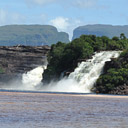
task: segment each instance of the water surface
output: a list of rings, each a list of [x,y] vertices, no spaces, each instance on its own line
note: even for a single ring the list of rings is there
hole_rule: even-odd
[[[97,95],[88,95],[66,94],[60,94],[34,93],[12,92],[0,92],[0,127],[3,128],[128,128],[128,96],[117,96]]]

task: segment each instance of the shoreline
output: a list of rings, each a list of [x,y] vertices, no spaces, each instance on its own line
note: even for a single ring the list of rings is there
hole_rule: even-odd
[[[98,98],[128,98],[128,95],[119,95],[105,94],[101,94],[87,93],[68,93],[64,92],[66,93],[62,92],[39,92],[35,91],[37,92],[32,91],[34,92],[30,91],[0,91],[0,95],[36,95],[41,96],[45,95],[46,97],[46,95],[51,96],[49,95],[56,96],[63,96],[78,97],[90,97],[95,98],[93,97]]]

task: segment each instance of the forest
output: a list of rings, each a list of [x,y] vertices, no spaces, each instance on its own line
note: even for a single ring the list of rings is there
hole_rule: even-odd
[[[91,58],[94,53],[95,52],[106,51],[115,50],[119,50],[124,51],[118,59],[115,59],[111,61],[115,64],[109,64],[109,65],[105,70],[98,80],[96,85],[95,86],[97,89],[97,91],[106,93],[111,90],[116,86],[122,85],[122,84],[126,83],[128,84],[127,78],[128,76],[128,59],[125,58],[128,58],[128,40],[124,34],[125,33],[121,33],[119,38],[115,36],[111,39],[105,36],[99,37],[98,37],[94,35],[81,35],[80,38],[77,38],[72,41],[69,43],[58,42],[57,44],[53,44],[51,47],[51,49],[48,55],[48,66],[43,75],[44,79],[43,82],[46,83],[50,82],[52,80],[54,81],[59,80],[60,77],[63,72],[66,75],[74,71],[74,70],[77,66],[78,62],[83,61],[87,61],[85,60]]]

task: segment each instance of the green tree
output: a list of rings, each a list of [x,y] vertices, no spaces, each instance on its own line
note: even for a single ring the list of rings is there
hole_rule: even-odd
[[[119,37],[115,36],[112,38],[112,40],[117,41],[119,41]]]
[[[120,39],[123,40],[127,39],[126,38],[125,34],[123,33],[120,34]]]
[[[57,79],[59,78],[61,73],[67,71],[72,71],[76,68],[78,61],[83,59],[85,60],[91,58],[92,54],[95,52],[105,50],[122,50],[128,48],[128,41],[127,37],[125,40],[125,35],[121,34],[121,38],[115,37],[114,37],[111,39],[105,36],[99,37],[94,36],[96,35],[83,35],[78,38],[75,39],[69,43],[65,44],[66,43],[58,42],[58,43],[51,46],[51,49],[48,55],[48,67],[46,71],[44,73],[44,79],[48,80],[49,81],[52,79]],[[103,77],[99,80],[102,83],[107,82],[104,80],[108,80],[109,77],[111,77],[110,79],[112,83],[110,87],[110,83],[106,83],[106,86],[109,86],[109,88],[114,86],[114,83],[117,82],[116,77],[113,77],[110,75]],[[122,62],[114,60],[113,60],[114,61],[113,63],[120,68],[124,68],[128,67],[128,62],[124,61]],[[113,71],[112,71],[108,74],[113,74],[113,75],[117,72]],[[120,74],[117,78],[121,80]],[[113,80],[114,82],[112,82]]]

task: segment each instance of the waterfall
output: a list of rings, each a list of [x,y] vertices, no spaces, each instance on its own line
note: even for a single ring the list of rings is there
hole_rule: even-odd
[[[30,71],[26,72],[28,73],[23,73],[22,76],[23,77],[17,78],[9,82],[9,84],[6,84],[0,87],[0,89],[13,90],[23,90],[21,91],[26,90],[31,90],[35,91],[37,90],[39,85],[40,85],[43,78],[43,77],[42,75],[47,66],[45,64],[44,66],[40,66],[35,68]]]
[[[51,82],[51,83],[44,88],[43,89],[43,90],[48,91],[52,91],[69,92],[77,92],[86,93],[90,93],[92,88],[96,81],[99,77],[101,74],[106,61],[110,61],[112,57],[113,58],[117,58],[120,55],[121,51],[101,51],[103,52],[95,53],[93,57],[85,62],[81,62],[75,70],[75,71],[70,74],[68,78],[64,78],[56,83]]]
[[[34,88],[40,84],[42,79],[42,75],[44,71],[46,68],[46,66],[40,66],[28,72],[23,74],[22,77],[22,88],[25,89],[31,90],[36,89]]]
[[[120,55],[121,51],[101,51],[103,52],[95,53],[92,58],[93,59],[89,59],[85,62],[83,62],[79,63],[77,68],[67,77],[61,78],[61,80],[57,82],[52,82],[48,85],[44,86],[41,86],[42,76],[43,73],[46,68],[47,62],[44,66],[40,66],[22,75],[22,79],[20,81],[18,80],[13,81],[9,86],[6,86],[6,88],[3,86],[4,89],[25,90],[36,90],[45,91],[64,92],[71,92],[86,93],[90,93],[92,88],[96,81],[98,79],[102,72],[105,62],[111,60],[111,58],[116,58]]]
[[[83,62],[76,68],[74,72],[70,74],[68,79],[72,79],[76,81],[77,81],[78,84],[82,91],[84,90],[86,92],[90,92],[97,79],[98,79],[102,72],[106,61],[110,61],[112,57],[113,58],[117,58],[120,54],[120,51],[102,51],[104,52],[96,53],[95,54],[92,59],[90,59],[85,62]]]
[[[44,71],[47,67],[48,62],[47,61],[47,57],[43,56],[44,62],[43,66],[39,66],[28,72],[23,74],[22,77],[22,82],[20,83],[22,83],[20,88],[18,89],[29,90],[36,90],[41,83],[41,82],[43,78],[43,73]]]

